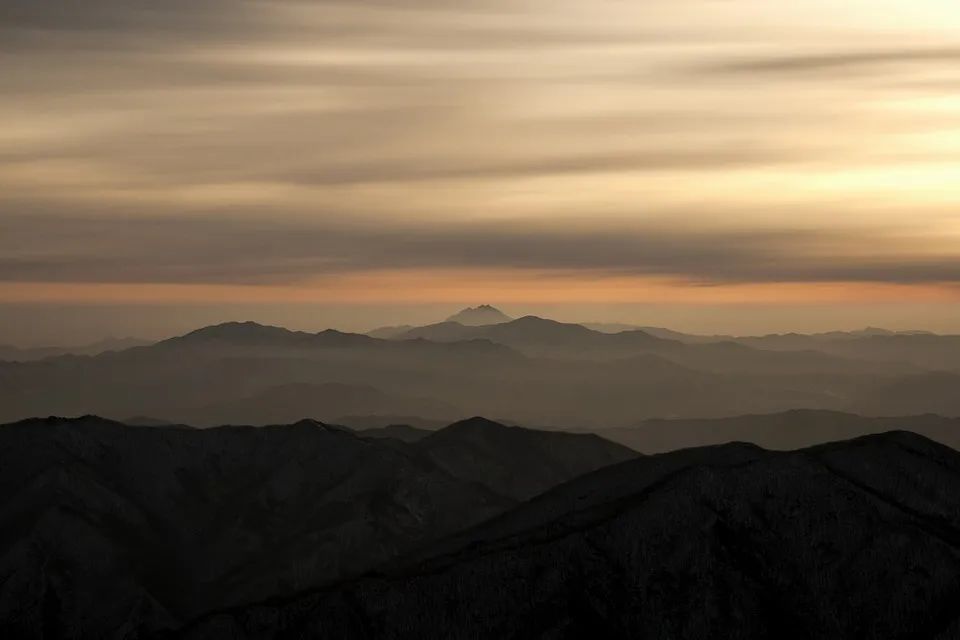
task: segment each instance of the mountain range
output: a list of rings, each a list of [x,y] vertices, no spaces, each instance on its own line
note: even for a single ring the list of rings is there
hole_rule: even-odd
[[[33,362],[0,362],[0,420],[11,421],[39,415],[101,415],[121,421],[134,416],[204,426],[228,423],[262,424],[310,417],[327,422],[379,426],[399,421],[434,426],[481,413],[517,423],[573,429],[627,427],[652,418],[711,418],[810,409],[871,415],[960,414],[960,353],[956,336],[867,332],[863,335],[791,337],[804,349],[787,349],[774,338],[709,341],[661,337],[640,329],[608,334],[580,325],[529,316],[488,325],[470,326],[451,321],[407,329],[389,339],[329,330],[311,333],[241,321],[215,325],[153,344],[90,356],[60,355]]]
[[[634,458],[636,452],[595,436],[525,430],[478,419],[457,423],[413,443],[372,436],[308,420],[285,426],[188,429],[158,426],[140,429],[91,416],[75,419],[33,419],[0,428],[0,638],[131,638],[152,636],[212,610],[284,595],[349,578],[465,527],[502,513],[521,501],[589,471]]]
[[[365,577],[283,599],[223,611],[194,622],[181,637],[265,638],[316,637],[409,639],[429,637],[484,638],[820,638],[949,639],[960,635],[960,616],[955,605],[960,595],[960,492],[960,454],[911,433],[893,432],[791,452],[769,452],[752,445],[732,444],[633,459],[580,477],[522,504],[499,517],[455,535]]]
[[[150,341],[127,337],[128,338],[107,338],[93,343],[71,347],[18,347],[10,345],[0,345],[0,361],[31,361],[66,355],[96,355],[110,351],[119,351],[135,347],[149,345]]]
[[[477,326],[492,325],[510,322],[514,319],[491,305],[484,304],[476,307],[467,308],[447,318],[447,322],[456,323],[469,326]]]
[[[307,332],[249,322],[228,322],[131,348],[0,362],[0,422],[0,482],[0,637],[40,639],[265,638],[786,638],[952,638],[960,636],[960,502],[954,489],[960,477],[960,357],[956,336],[881,331],[756,337],[698,336],[653,328],[600,329],[531,316],[513,318],[484,304],[425,327],[397,326],[366,335],[330,330]]]
[[[960,479],[960,453],[913,432],[890,431],[793,451],[768,451],[754,444],[730,443],[646,456],[594,435],[537,431],[475,417],[432,432],[403,427],[357,432],[307,419],[290,425],[201,429],[162,426],[132,427],[88,415],[79,419],[45,418],[0,427],[0,635],[19,638],[280,638],[292,637],[611,638],[649,637],[952,638],[960,629],[955,603],[960,594],[960,499],[952,489]],[[788,416],[740,418],[741,429],[795,429]],[[914,431],[950,425],[924,416],[900,419],[899,426]],[[834,424],[855,423],[855,416],[833,416]],[[806,415],[808,424],[819,424],[830,416]]]
[[[791,450],[822,443],[856,438],[861,436],[899,430],[910,431],[960,451],[960,418],[950,418],[932,414],[893,417],[866,417],[843,412],[814,410],[793,410],[779,413],[707,419],[651,419],[634,426],[600,430],[604,437],[648,454],[666,452],[685,448],[739,441],[753,443],[768,449]]]

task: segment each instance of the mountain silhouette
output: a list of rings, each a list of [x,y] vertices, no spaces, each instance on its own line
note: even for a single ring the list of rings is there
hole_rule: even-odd
[[[640,331],[617,334],[606,334],[588,329],[578,324],[560,322],[535,316],[526,316],[515,320],[486,326],[469,326],[450,321],[416,328],[400,334],[397,339],[424,339],[441,342],[481,339],[511,347],[533,356],[577,356],[589,358],[606,357],[624,357],[633,353],[679,349],[683,347],[682,343],[659,339]]]
[[[417,441],[417,449],[432,462],[452,475],[466,481],[477,482],[501,495],[518,500],[528,499],[566,480],[606,466],[636,457],[636,452],[626,447],[616,445],[596,435],[540,431],[508,426],[479,417],[475,417],[452,425]]]
[[[889,366],[893,363],[901,363],[901,370],[910,371],[905,365],[927,369],[944,370],[957,370],[960,362],[960,335],[940,335],[922,331],[892,331],[873,327],[852,331],[835,331],[811,334],[790,333],[755,336],[711,335],[696,335],[653,327],[634,327],[656,336],[691,344],[735,343],[765,351],[815,351],[834,356],[852,359],[858,359]],[[601,323],[586,323],[589,328],[615,334],[632,328],[628,325],[608,325]]]
[[[950,418],[932,414],[897,417],[866,417],[844,412],[816,410],[792,410],[778,413],[706,419],[652,419],[635,426],[600,431],[605,437],[645,453],[658,453],[691,447],[738,441],[753,443],[769,449],[790,450],[822,443],[897,430],[904,430],[919,434],[960,451],[960,418]]]
[[[26,362],[67,355],[96,355],[110,351],[119,351],[139,346],[151,345],[151,341],[128,337],[126,338],[106,338],[93,343],[72,347],[18,347],[10,345],[0,345],[0,360]]]
[[[952,489],[960,482],[960,453],[912,434],[894,432],[792,452],[768,452],[754,446],[735,444],[634,459],[573,480],[493,520],[435,546],[432,554],[384,569],[380,573],[301,596],[228,611],[200,620],[183,635],[188,638],[374,637],[381,638],[725,638],[766,640],[770,638],[955,638],[960,630],[955,603],[960,596],[960,495]]]
[[[346,333],[330,329],[317,333],[298,331],[246,321],[247,322],[229,322],[202,328],[181,336],[165,340],[157,345],[165,347],[214,346],[220,345],[254,347],[345,347],[368,346],[375,344],[375,339],[364,335]]]
[[[368,336],[380,339],[393,339],[415,328],[413,325],[398,325],[396,326],[387,326],[378,328],[368,332]]]
[[[311,420],[265,428],[229,427],[202,430],[160,426],[137,428],[90,416],[77,419],[35,419],[0,427],[0,534],[5,542],[0,553],[0,638],[41,638],[44,617],[59,630],[54,637],[111,638],[151,636],[211,610],[282,595],[342,580],[501,512],[519,503],[504,490],[500,451],[475,442],[456,425],[445,438],[446,449],[369,436]],[[575,461],[557,447],[558,434],[512,429],[509,436],[526,443],[510,460],[523,468],[524,488],[560,482],[634,453],[593,436],[565,435],[572,448],[583,442],[582,453]],[[485,422],[491,434],[507,427]],[[465,462],[458,476],[437,463],[456,471],[459,459]]]
[[[901,372],[912,371],[914,366],[905,364],[885,365],[877,361],[865,362],[812,349],[792,350],[767,350],[753,347],[733,340],[689,342],[657,336],[643,330],[633,330],[610,333],[591,329],[579,324],[559,322],[534,316],[526,316],[513,321],[487,326],[468,326],[450,321],[408,330],[394,336],[396,340],[423,339],[440,342],[452,342],[474,339],[482,339],[509,347],[532,357],[555,357],[567,359],[612,360],[640,354],[659,354],[672,361],[695,369],[720,373],[830,373],[835,374]]]
[[[498,309],[489,305],[484,304],[479,306],[465,309],[447,318],[447,322],[453,322],[464,325],[471,326],[490,325],[508,322],[514,319]]]
[[[952,355],[952,336],[883,334],[831,339],[808,336],[801,341],[816,348],[778,349],[728,340],[688,343],[637,330],[606,334],[579,325],[530,316],[495,325],[469,326],[451,322],[415,328],[392,340],[330,330],[312,333],[239,321],[212,326],[151,345],[91,356],[64,355],[35,362],[0,362],[0,421],[7,422],[39,415],[100,415],[120,420],[139,415],[206,426],[220,422],[288,422],[304,416],[355,426],[383,426],[393,421],[428,427],[466,415],[485,414],[522,424],[574,428],[627,427],[651,418],[704,418],[773,413],[799,408],[879,415],[934,413],[960,415],[952,378],[960,368],[960,359]],[[331,385],[374,388],[384,396],[364,403],[321,391]],[[299,388],[301,397],[280,401],[270,395]]]

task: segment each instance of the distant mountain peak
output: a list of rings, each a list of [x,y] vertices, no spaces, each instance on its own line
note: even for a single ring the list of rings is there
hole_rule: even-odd
[[[447,427],[450,431],[481,429],[501,429],[506,428],[506,425],[480,416],[476,416],[462,420],[452,424]]]
[[[515,325],[544,326],[580,326],[578,325],[571,325],[558,321],[533,315],[527,315],[512,321]]]
[[[479,326],[504,323],[512,321],[513,319],[498,309],[490,305],[483,304],[476,307],[472,307],[464,309],[448,318],[445,322],[455,322],[463,325],[472,326]]]
[[[212,340],[241,341],[268,336],[274,336],[291,334],[294,333],[284,328],[264,325],[251,321],[232,321],[204,327],[172,340],[183,341],[199,341]]]
[[[327,423],[314,419],[308,418],[304,418],[290,425],[292,428],[303,429],[318,429],[329,432],[341,434],[355,435],[353,431],[345,427]]]

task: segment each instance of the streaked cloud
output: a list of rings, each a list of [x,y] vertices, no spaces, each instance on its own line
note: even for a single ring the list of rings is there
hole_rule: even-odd
[[[953,3],[892,0],[787,5],[757,0],[620,3],[531,0],[298,1],[294,0],[91,0],[81,3],[11,0],[0,5],[0,201],[0,277],[8,287],[47,284],[295,287],[333,276],[374,291],[371,274],[433,273],[438,280],[466,272],[652,281],[741,288],[774,283],[941,287],[951,296],[959,279],[960,106],[955,97],[960,46]]]
[[[782,230],[679,229],[653,224],[626,224],[601,228],[455,222],[426,225],[397,223],[388,226],[224,220],[217,218],[142,218],[134,219],[55,217],[30,218],[21,216],[6,221],[0,247],[0,281],[17,282],[155,283],[257,285],[301,285],[319,277],[340,276],[351,273],[486,270],[511,269],[546,275],[579,273],[581,277],[668,277],[694,286],[775,282],[855,282],[960,284],[960,258],[949,254],[949,240],[931,248],[929,240],[904,230],[877,230],[866,235],[860,230]]]
[[[707,67],[712,72],[772,74],[807,73],[845,73],[873,67],[887,67],[900,64],[923,65],[937,64],[946,65],[954,65],[960,62],[960,47],[917,47],[919,48],[888,50],[867,50],[827,53],[812,53],[793,55],[773,54],[767,57],[749,58],[730,61]]]

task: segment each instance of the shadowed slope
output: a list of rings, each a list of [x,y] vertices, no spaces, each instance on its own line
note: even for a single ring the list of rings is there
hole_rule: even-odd
[[[194,627],[188,637],[275,638],[279,637],[476,638],[784,638],[954,638],[960,629],[955,605],[960,595],[960,513],[960,454],[915,435],[897,432],[790,453],[773,453],[740,444],[632,460],[573,481],[441,547],[442,556],[284,603],[271,603],[214,616]]]
[[[53,616],[69,637],[121,637],[123,628],[134,634],[173,625],[212,608],[254,600],[323,584],[371,567],[428,540],[498,513],[513,503],[477,484],[464,482],[403,450],[356,436],[353,432],[311,421],[278,427],[193,430],[131,427],[91,417],[74,420],[32,420],[0,428],[0,582],[0,629],[5,637],[32,637],[42,629],[33,623],[55,601],[59,613]]]
[[[375,438],[311,420],[271,427],[225,427],[202,430],[160,426],[140,429],[90,416],[78,419],[33,419],[0,428],[0,637],[40,638],[45,618],[57,628],[52,637],[105,638],[148,636],[214,609],[285,595],[351,577],[516,506],[513,494],[525,496],[634,453],[596,437],[529,431],[476,419],[425,438],[443,437],[422,448],[392,437]]]
[[[517,427],[510,427],[479,417],[475,417],[452,425],[419,441],[416,448],[427,458],[452,475],[467,481],[478,482],[502,495],[519,500],[528,499],[569,479],[603,467],[636,457],[637,452],[594,435],[531,430]]]
[[[960,451],[960,419],[927,414],[905,417],[867,417],[835,411],[795,410],[779,413],[710,419],[682,420],[648,420],[635,427],[604,430],[600,432],[605,437],[645,453],[655,453],[695,446],[702,446],[734,441],[750,442],[766,448],[785,450],[894,430],[912,431]]]

